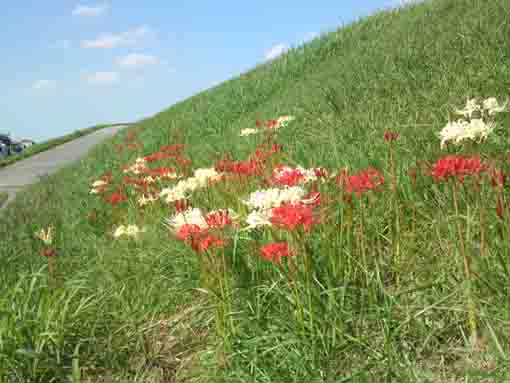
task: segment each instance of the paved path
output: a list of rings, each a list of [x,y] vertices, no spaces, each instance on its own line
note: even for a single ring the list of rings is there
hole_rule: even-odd
[[[117,132],[125,126],[116,126],[101,129],[92,133],[30,157],[12,164],[4,168],[0,169],[0,192],[9,192],[9,199],[0,209],[4,208],[14,197],[17,191],[26,186],[38,182],[40,177],[54,173],[64,166],[69,164],[85,156],[91,148]]]

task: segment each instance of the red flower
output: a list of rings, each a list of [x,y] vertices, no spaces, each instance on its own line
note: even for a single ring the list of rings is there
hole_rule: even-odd
[[[222,228],[228,225],[232,225],[232,219],[229,214],[229,210],[220,210],[218,211],[212,212],[208,214],[205,218],[205,219],[207,223],[210,228]]]
[[[272,181],[273,183],[281,185],[294,186],[302,182],[304,178],[304,174],[298,169],[284,169],[284,165],[279,165],[272,171]]]
[[[161,152],[156,152],[143,157],[145,161],[150,162],[159,161],[166,158],[170,157],[167,153]]]
[[[260,121],[258,120],[257,119],[256,124],[257,127],[260,127],[264,124]]]
[[[506,182],[507,176],[504,172],[500,170],[494,169],[491,173],[491,183],[493,187],[502,187],[504,186]]]
[[[191,224],[183,224],[179,229],[176,235],[177,239],[181,240],[182,241],[186,241],[192,239],[196,236],[202,234],[205,230],[198,226],[199,225]]]
[[[343,186],[348,193],[355,193],[359,195],[365,192],[376,189],[379,186],[384,184],[384,177],[381,172],[373,168],[369,168],[355,175],[351,175],[349,176],[347,171],[343,170],[337,178],[337,182]]]
[[[261,257],[266,260],[277,263],[280,263],[282,257],[287,257],[291,256],[289,249],[288,242],[280,242],[278,243],[273,243],[265,245],[260,248]]]
[[[225,246],[225,241],[221,239],[214,236],[208,235],[204,237],[193,238],[192,243],[192,248],[199,253],[202,253],[206,251],[211,247],[215,247],[216,248]]]
[[[176,144],[172,145],[164,146],[160,148],[160,152],[164,152],[170,155],[176,155],[182,152],[185,146],[184,144]]]
[[[270,221],[274,224],[292,231],[299,225],[304,225],[305,230],[309,230],[313,224],[317,224],[317,219],[313,215],[313,209],[311,206],[307,206],[301,203],[296,204],[286,204],[272,209]]]
[[[47,258],[50,258],[56,256],[56,250],[52,248],[45,248],[41,250],[41,256],[43,256]]]
[[[436,182],[445,181],[452,177],[456,178],[462,183],[464,176],[479,174],[487,170],[487,166],[480,161],[480,157],[476,156],[472,157],[466,157],[450,155],[440,159],[434,164],[431,175],[433,176]]]
[[[399,133],[390,131],[385,131],[384,134],[384,140],[387,142],[391,142],[397,140],[399,137],[400,136]]]
[[[104,199],[106,202],[112,205],[116,205],[120,203],[125,202],[127,199],[125,195],[120,191],[117,191],[108,196],[105,196]]]

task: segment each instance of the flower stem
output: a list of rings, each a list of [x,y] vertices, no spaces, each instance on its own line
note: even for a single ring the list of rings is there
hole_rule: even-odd
[[[472,294],[472,277],[470,260],[466,253],[465,242],[459,213],[457,180],[452,180],[453,196],[453,200],[456,218],[457,231],[459,242],[459,251],[463,259],[464,273],[466,279],[467,285],[466,291],[468,308],[468,320],[470,331],[472,345],[476,344],[478,337],[477,332],[476,309]]]

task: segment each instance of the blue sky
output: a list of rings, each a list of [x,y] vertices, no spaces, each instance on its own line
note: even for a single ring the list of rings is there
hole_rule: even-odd
[[[291,46],[377,10],[390,6],[399,0],[259,0],[248,2],[217,0],[144,0],[76,1],[62,0],[20,0],[3,6],[0,16],[0,56],[2,60],[0,110],[3,114],[0,132],[9,132],[16,138],[30,138],[41,140],[58,136],[99,123],[133,121],[149,116],[179,101],[247,70]]]

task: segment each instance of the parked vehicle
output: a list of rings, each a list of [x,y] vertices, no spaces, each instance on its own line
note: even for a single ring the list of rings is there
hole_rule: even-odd
[[[0,142],[0,158],[2,158],[6,157],[10,154],[9,147],[2,142]]]

